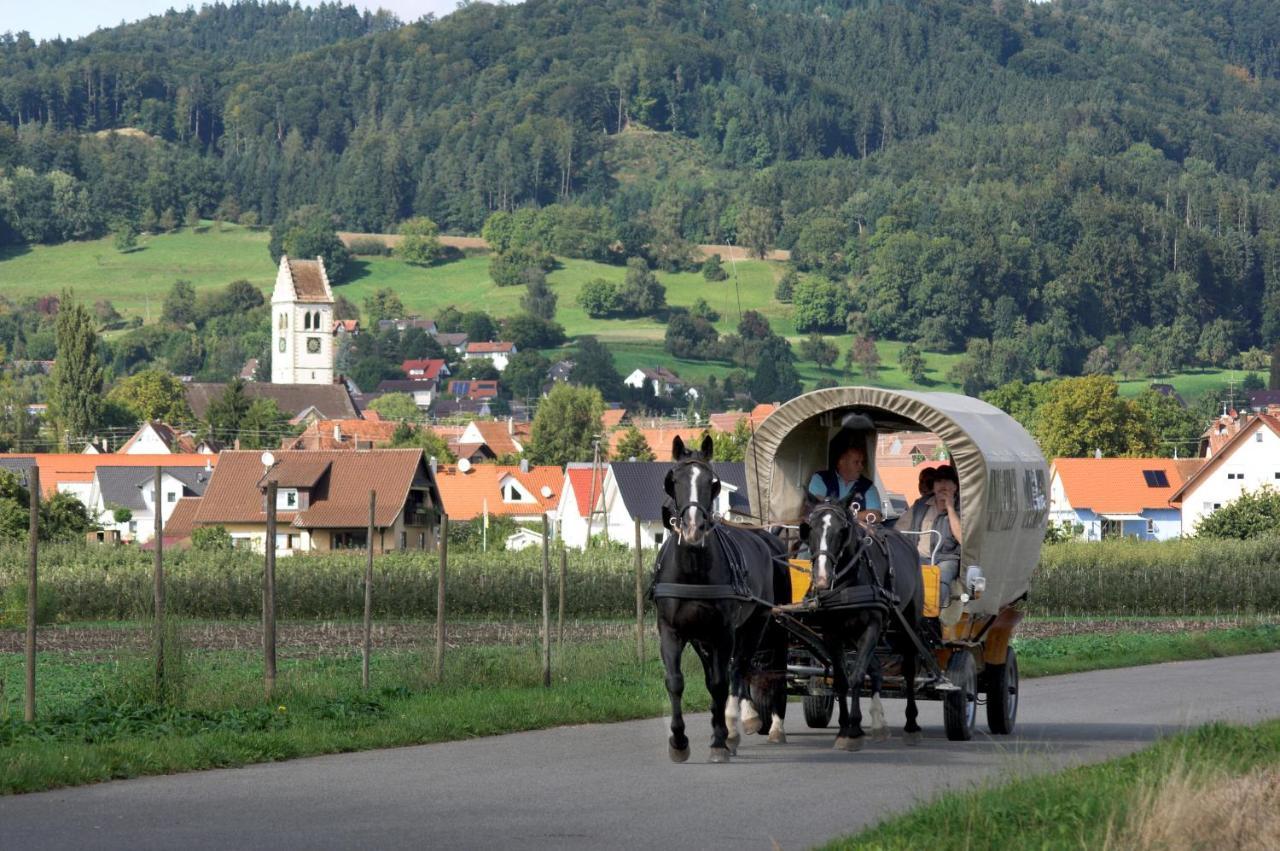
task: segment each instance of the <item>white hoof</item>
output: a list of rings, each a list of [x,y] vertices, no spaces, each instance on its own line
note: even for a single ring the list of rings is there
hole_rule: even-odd
[[[786,744],[787,740],[785,731],[781,729],[774,729],[770,731],[768,738],[768,742],[772,744]]]
[[[762,727],[762,720],[751,701],[744,699],[741,703],[742,707],[741,720],[742,729],[745,734],[750,735],[758,733]]]

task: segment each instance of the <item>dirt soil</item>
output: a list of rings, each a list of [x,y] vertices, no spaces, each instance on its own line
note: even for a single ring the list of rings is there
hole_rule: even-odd
[[[1257,618],[1190,619],[1104,619],[1072,621],[1027,619],[1018,627],[1018,638],[1047,638],[1065,635],[1134,632],[1153,634],[1200,632],[1259,623]],[[38,628],[37,646],[41,652],[100,652],[116,650],[145,650],[149,645],[149,628],[144,625],[101,626],[89,627],[52,625]],[[350,622],[280,623],[276,629],[280,653],[296,657],[312,657],[352,651],[360,646],[361,625]],[[261,628],[256,622],[182,623],[181,634],[187,647],[198,650],[252,650],[261,646]],[[447,629],[447,647],[494,645],[531,645],[540,641],[540,627],[532,622],[506,623],[451,623]],[[434,647],[436,626],[430,622],[374,623],[371,641],[376,648],[407,649]],[[566,623],[563,638],[568,644],[599,640],[634,637],[634,624],[614,622]],[[0,652],[21,653],[24,646],[24,631],[19,629],[0,630]],[[646,633],[652,633],[652,620],[646,623]]]

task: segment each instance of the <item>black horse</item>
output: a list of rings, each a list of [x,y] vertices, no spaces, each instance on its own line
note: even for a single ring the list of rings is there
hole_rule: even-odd
[[[726,763],[736,743],[725,717],[736,726],[733,710],[744,697],[744,729],[754,732],[749,706],[753,699],[773,714],[771,741],[785,741],[781,720],[785,710],[786,637],[771,621],[771,607],[779,602],[790,602],[790,578],[781,541],[770,533],[731,527],[717,522],[712,508],[722,485],[709,464],[714,446],[708,435],[697,452],[688,450],[678,436],[673,443],[674,467],[667,473],[664,484],[667,498],[663,510],[664,526],[673,532],[658,553],[653,590],[663,660],[672,712],[669,754],[674,762],[685,762],[690,754],[681,707],[684,683],[680,660],[687,644],[692,644],[703,664],[707,688],[712,700],[711,762]]]
[[[918,662],[916,646],[901,628],[886,630],[886,621],[898,622],[889,607],[894,605],[902,615],[908,630],[917,631],[922,615],[923,585],[915,546],[904,536],[884,526],[865,525],[850,513],[848,502],[830,500],[815,505],[800,528],[801,539],[807,541],[812,561],[812,585],[820,604],[815,620],[828,658],[832,661],[834,688],[839,708],[839,731],[834,747],[855,752],[864,744],[860,698],[861,686],[882,636],[887,638],[891,649],[902,657],[901,672],[907,699],[904,741],[914,746],[920,739],[915,693],[915,676]],[[855,648],[852,661],[846,661],[845,648],[850,642]],[[852,712],[846,708],[845,695],[852,696]],[[878,713],[878,701],[873,701],[873,717]],[[880,679],[876,670],[873,684]]]

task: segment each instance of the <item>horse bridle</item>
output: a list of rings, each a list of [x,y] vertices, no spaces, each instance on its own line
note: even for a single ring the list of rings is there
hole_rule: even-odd
[[[810,516],[820,513],[829,513],[841,516],[845,523],[841,536],[840,544],[834,554],[825,548],[820,552],[810,553],[814,571],[816,570],[818,555],[826,556],[832,563],[829,586],[834,587],[839,579],[850,569],[856,566],[859,553],[866,547],[869,536],[865,537],[857,552],[853,553],[843,567],[840,566],[840,557],[847,549],[846,537],[851,534],[854,524],[859,522],[856,518],[860,507],[855,504],[847,506],[836,504],[821,504],[815,507]]]
[[[697,502],[691,501],[680,504],[679,497],[672,493],[672,499],[675,505],[675,511],[668,521],[668,525],[678,537],[683,538],[679,528],[681,519],[690,508],[695,509],[709,525],[713,525],[718,518],[715,512],[703,506]],[[671,470],[670,475],[674,478],[675,474],[683,468],[690,466],[698,466],[707,472],[713,484],[719,480],[709,463],[700,459],[689,458],[678,462]]]

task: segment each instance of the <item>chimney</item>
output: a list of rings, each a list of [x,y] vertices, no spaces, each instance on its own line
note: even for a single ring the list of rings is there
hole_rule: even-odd
[[[335,422],[333,428],[333,437],[334,441],[339,443],[343,440],[341,428],[339,423]]]
[[[1095,459],[1101,459],[1103,456],[1102,450],[1100,448],[1096,448],[1094,454]]]
[[[437,473],[438,461],[437,456],[431,456],[429,461],[431,474],[434,479]]]
[[[234,441],[234,450],[239,451],[241,447],[240,446],[240,440],[237,436]]]
[[[521,459],[519,466],[521,473],[529,473],[529,463],[528,459]]]
[[[513,416],[508,416],[507,420],[508,432],[509,435],[514,435],[514,421]]]

